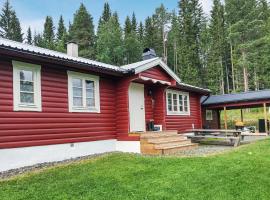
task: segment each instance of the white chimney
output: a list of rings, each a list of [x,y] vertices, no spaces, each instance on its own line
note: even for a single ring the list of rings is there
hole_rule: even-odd
[[[67,45],[67,55],[75,57],[78,57],[78,44],[77,44],[73,42],[69,42]]]

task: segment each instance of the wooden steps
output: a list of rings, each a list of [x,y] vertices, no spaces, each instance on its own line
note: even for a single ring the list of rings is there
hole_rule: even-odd
[[[180,135],[175,131],[165,131],[161,132],[148,132],[141,134],[140,138],[141,144],[141,152],[142,154],[155,155],[165,155],[174,154],[182,150],[184,150],[191,149],[197,147],[197,144],[192,144],[190,139],[187,139],[187,137],[182,135]]]

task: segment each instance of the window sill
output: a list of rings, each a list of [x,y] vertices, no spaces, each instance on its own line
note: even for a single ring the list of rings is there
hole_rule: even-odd
[[[168,112],[167,115],[172,116],[190,116],[190,113],[188,112],[181,112],[183,113],[175,112]]]
[[[76,108],[78,107],[74,108],[74,107],[70,109],[69,112],[80,113],[100,113],[100,109],[98,108],[87,109],[85,108]]]
[[[36,112],[40,112],[42,111],[41,107],[33,104],[28,105],[30,104],[18,104],[20,105],[15,105],[14,107],[14,111],[27,111]]]

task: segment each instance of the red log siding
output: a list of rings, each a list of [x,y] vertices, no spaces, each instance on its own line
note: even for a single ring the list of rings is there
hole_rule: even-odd
[[[154,118],[155,124],[157,124],[162,125],[164,130],[166,130],[166,123],[165,119],[166,111],[166,105],[165,96],[166,86],[158,86],[160,87],[156,87],[154,93],[155,102],[154,109]]]
[[[155,79],[166,81],[170,82],[171,81],[171,77],[160,67],[155,67],[151,68],[147,70],[140,73],[141,76],[143,76]]]
[[[193,93],[189,93],[190,103],[190,116],[178,116],[166,115],[166,129],[169,130],[177,130],[180,132],[187,130],[192,128],[192,124],[194,124],[194,128],[202,128],[201,114],[200,97],[198,94]]]
[[[101,113],[68,113],[68,97],[67,72],[63,68],[62,70],[42,65],[41,77],[42,99],[42,112],[13,112],[13,102],[12,67],[11,62],[5,62],[1,61],[0,66],[0,148],[25,147],[30,146],[67,143],[93,141],[97,140],[112,139],[116,138],[116,121],[115,106],[116,102],[115,93],[115,83],[111,80],[103,78],[100,79],[100,93]]]
[[[145,99],[145,118],[146,124],[150,121],[148,120],[152,120],[154,119],[153,108],[152,96],[148,95],[148,91],[151,90],[151,86],[145,85],[145,95],[144,93]]]

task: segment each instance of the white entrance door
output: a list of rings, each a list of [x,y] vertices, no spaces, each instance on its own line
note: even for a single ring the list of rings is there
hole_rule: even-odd
[[[129,89],[129,105],[130,125],[130,132],[141,132],[145,131],[145,112],[144,89],[144,85],[142,84],[135,83],[131,83]]]

